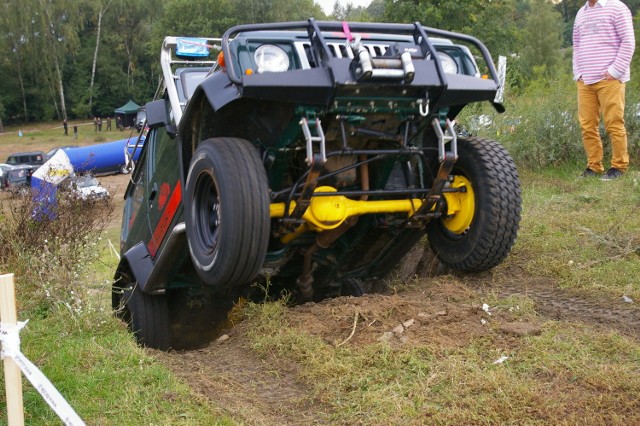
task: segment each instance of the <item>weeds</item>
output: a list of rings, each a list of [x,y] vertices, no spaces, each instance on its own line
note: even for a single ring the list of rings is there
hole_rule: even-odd
[[[101,239],[100,235],[107,224],[113,209],[112,200],[89,201],[83,200],[67,192],[59,191],[50,215],[39,215],[35,214],[41,206],[27,193],[3,202],[3,214],[0,218],[0,268],[4,271],[15,273],[22,288],[20,294],[28,295],[28,299],[23,301],[26,309],[47,310],[53,306],[62,307],[75,314],[80,314],[86,305],[87,287],[83,283],[83,279],[99,256],[98,245]]]
[[[460,126],[473,134],[498,140],[507,148],[519,167],[536,170],[554,166],[581,164],[585,162],[581,131],[577,116],[577,96],[575,84],[569,77],[559,77],[551,82],[545,81],[535,82],[529,86],[525,94],[506,100],[506,114],[497,114],[490,105],[473,105],[466,108],[458,119]],[[637,158],[640,153],[640,102],[636,93],[628,90],[625,113],[625,123],[628,135],[629,154],[631,158]],[[600,130],[606,156],[610,151],[610,142],[602,122]],[[489,117],[484,119],[484,125],[478,123],[478,117]]]

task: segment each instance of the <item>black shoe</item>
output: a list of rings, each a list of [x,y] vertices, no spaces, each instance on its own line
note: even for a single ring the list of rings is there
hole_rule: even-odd
[[[582,178],[586,178],[595,177],[599,176],[599,173],[596,172],[589,168],[585,168],[587,169],[579,176]]]
[[[605,181],[614,180],[619,178],[623,176],[624,174],[625,173],[620,170],[612,167],[601,177],[601,180]]]

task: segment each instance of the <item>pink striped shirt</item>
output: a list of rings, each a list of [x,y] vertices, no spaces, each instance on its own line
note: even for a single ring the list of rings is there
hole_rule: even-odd
[[[576,16],[573,33],[573,68],[574,80],[583,79],[584,84],[592,84],[602,80],[606,71],[612,76],[622,82],[630,81],[630,65],[635,47],[635,39],[631,13],[627,6],[619,0],[599,0],[594,6],[590,7],[588,3],[581,7]]]

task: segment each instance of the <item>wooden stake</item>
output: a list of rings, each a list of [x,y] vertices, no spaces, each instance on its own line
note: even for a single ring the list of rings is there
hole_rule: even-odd
[[[18,366],[11,357],[4,357],[4,372],[7,404],[8,426],[24,426],[24,415],[21,372]],[[0,323],[11,325],[15,325],[17,321],[15,298],[15,288],[13,278],[13,274],[0,275]]]

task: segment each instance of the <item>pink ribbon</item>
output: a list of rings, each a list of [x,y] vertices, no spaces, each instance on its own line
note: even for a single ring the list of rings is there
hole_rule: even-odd
[[[353,37],[350,31],[348,23],[345,21],[342,22],[343,31],[346,37],[348,42],[351,42],[353,39]]]

